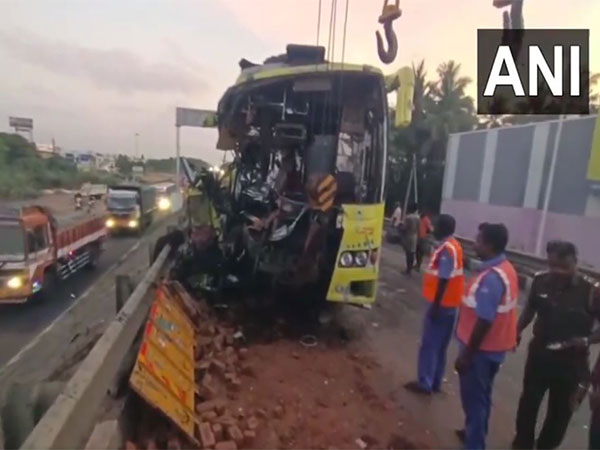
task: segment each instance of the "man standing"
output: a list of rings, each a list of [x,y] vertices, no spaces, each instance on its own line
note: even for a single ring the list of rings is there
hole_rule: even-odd
[[[417,246],[419,226],[420,219],[417,210],[417,205],[414,203],[407,208],[407,215],[404,221],[404,247],[406,258],[406,275],[411,275],[414,265]]]
[[[438,248],[434,251],[426,272],[423,277],[423,295],[430,304],[424,319],[424,324],[418,360],[418,380],[409,383],[404,386],[414,392],[428,394],[435,392],[439,392],[445,369],[447,348],[453,332],[456,316],[464,290],[463,257],[463,251],[461,245],[453,236],[455,228],[455,220],[451,215],[441,214],[437,220],[434,234],[435,238],[441,242]]]
[[[415,268],[419,273],[421,268],[423,258],[427,250],[427,237],[432,231],[432,225],[428,215],[426,212],[422,212],[420,215],[418,238],[416,253],[416,264]]]
[[[554,241],[547,244],[548,271],[537,274],[533,280],[528,301],[519,319],[518,326],[518,336],[535,319],[532,339],[529,345],[522,392],[517,413],[516,426],[516,435],[513,442],[513,448],[527,448],[551,449],[559,446],[564,436],[576,405],[581,399],[579,394],[586,391],[589,381],[588,344],[599,342],[600,335],[592,332],[595,319],[599,317],[598,294],[593,281],[576,272],[577,250],[573,243],[561,241]],[[539,408],[546,391],[549,391],[549,403],[543,426],[536,443],[535,434],[536,420]]]
[[[457,432],[464,442],[465,449],[484,449],[490,413],[493,382],[507,351],[515,349],[517,341],[517,317],[518,281],[515,269],[507,259],[504,252],[508,241],[508,232],[504,224],[491,224],[485,223],[480,225],[475,245],[475,251],[482,261],[478,275],[468,283],[460,308],[457,331],[460,350],[454,366],[459,374],[462,406],[465,414],[465,429]]]

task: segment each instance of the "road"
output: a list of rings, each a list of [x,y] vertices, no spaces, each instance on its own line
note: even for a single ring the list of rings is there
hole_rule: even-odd
[[[106,250],[101,256],[98,267],[92,271],[84,269],[58,285],[55,293],[50,300],[33,302],[20,305],[0,305],[0,354],[0,368],[4,365],[36,336],[48,326],[68,308],[77,297],[85,293],[94,283],[104,273],[112,267],[139,241],[138,237],[122,235],[109,238],[106,242]],[[144,233],[145,237],[160,225],[159,219]],[[114,303],[113,292],[107,295],[106,301]]]
[[[384,250],[377,303],[370,315],[365,318],[364,326],[369,332],[373,354],[385,368],[390,378],[390,389],[395,403],[408,411],[415,420],[425,426],[438,445],[447,448],[455,448],[459,446],[453,430],[463,427],[463,416],[459,398],[458,379],[452,367],[457,351],[456,343],[452,343],[449,350],[446,382],[443,388],[444,394],[427,398],[409,393],[403,388],[403,384],[414,379],[416,375],[416,361],[421,331],[422,318],[427,304],[421,297],[421,283],[419,273],[409,278],[399,275],[404,267],[404,256],[399,246],[387,244]],[[517,351],[508,355],[495,381],[488,448],[509,448],[513,435],[517,404],[521,391],[523,372],[526,356],[527,343],[531,335],[529,329]],[[589,423],[589,407],[587,399],[574,415],[561,448],[587,448],[587,427]],[[546,408],[543,404],[538,420],[540,428]],[[520,304],[524,301],[525,293],[522,293]],[[595,361],[597,350],[593,354],[591,360]]]

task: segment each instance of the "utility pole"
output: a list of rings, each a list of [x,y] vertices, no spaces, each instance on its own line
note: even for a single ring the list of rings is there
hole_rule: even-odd
[[[136,132],[135,135],[134,139],[135,153],[135,157],[137,160],[139,156],[138,149],[138,143],[139,133]]]

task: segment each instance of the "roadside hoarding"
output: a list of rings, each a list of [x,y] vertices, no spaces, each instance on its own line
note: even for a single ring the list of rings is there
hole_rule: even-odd
[[[31,131],[33,128],[33,119],[29,118],[9,117],[9,126],[13,128],[17,131]]]
[[[211,128],[216,127],[216,111],[195,109],[176,107],[176,126],[179,127],[185,126],[190,127],[206,127]]]

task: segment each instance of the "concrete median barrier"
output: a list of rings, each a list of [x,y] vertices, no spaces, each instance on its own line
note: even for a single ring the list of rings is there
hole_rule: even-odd
[[[165,266],[170,248],[166,246],[135,289],[115,318],[109,325],[106,330],[53,403],[26,439],[21,448],[26,449],[39,449],[80,448],[85,445],[85,441],[94,427],[100,407],[131,348],[137,334],[146,318],[153,297],[147,294]]]

